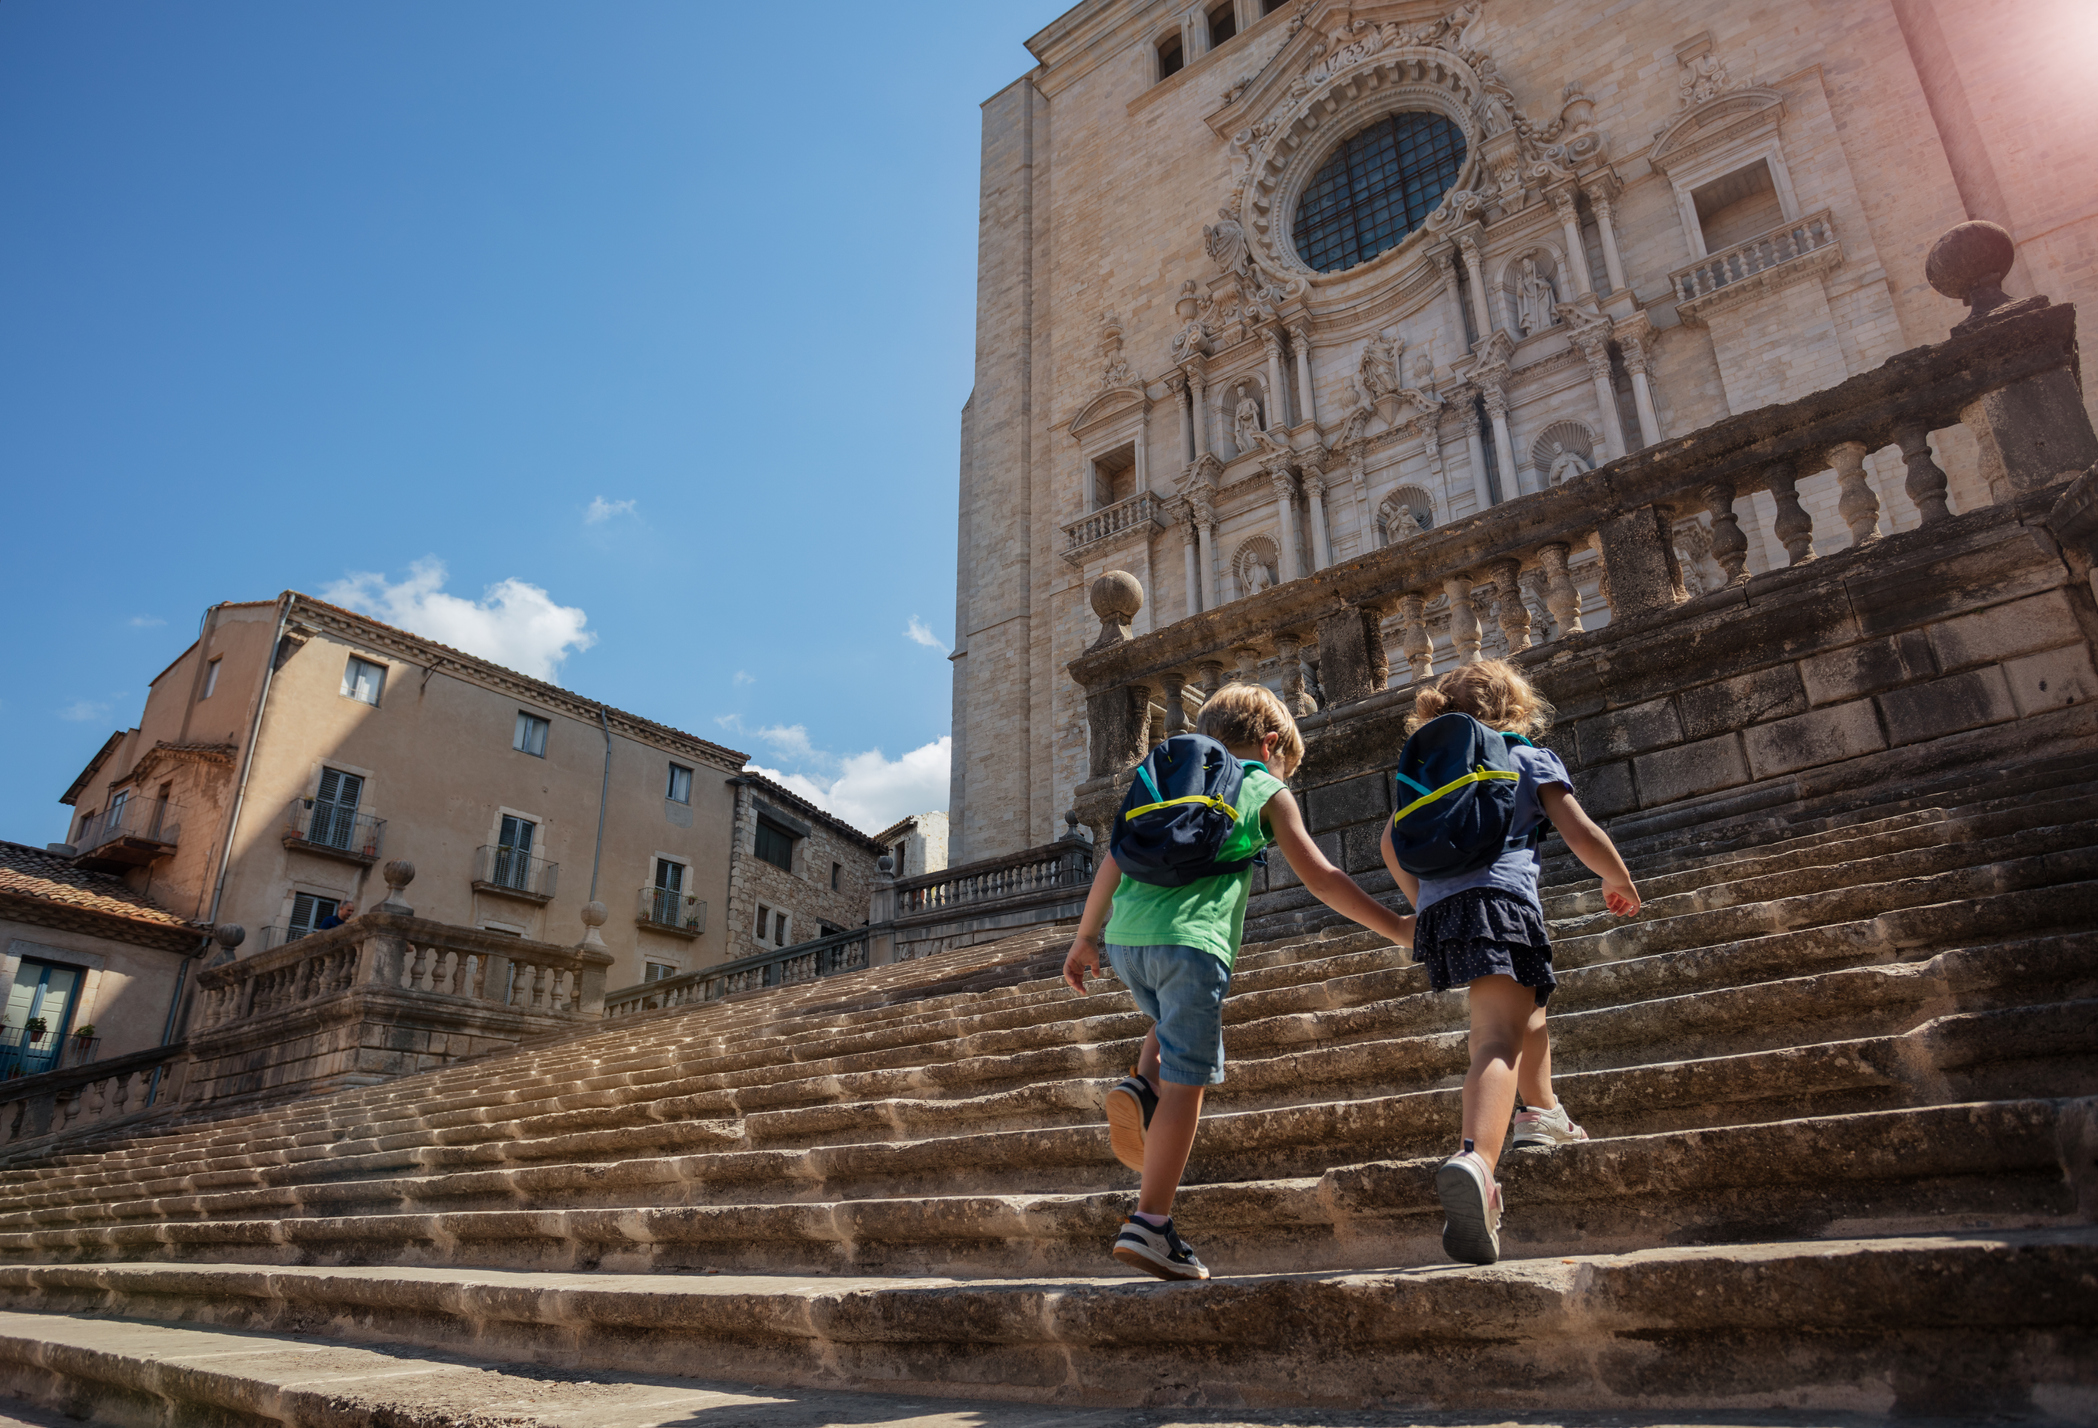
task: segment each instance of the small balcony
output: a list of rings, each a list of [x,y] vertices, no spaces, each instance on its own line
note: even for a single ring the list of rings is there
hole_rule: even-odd
[[[499,845],[484,845],[477,850],[475,875],[472,884],[475,891],[543,905],[556,895],[558,864],[531,857],[527,851]]]
[[[1842,258],[1830,210],[1824,209],[1713,253],[1669,275],[1682,321],[1694,324],[1706,314],[1836,265]]]
[[[688,938],[695,938],[705,932],[706,903],[695,894],[673,889],[645,886],[638,893],[637,926]]]
[[[0,1026],[0,1081],[89,1064],[96,1060],[101,1038],[61,1033],[50,1029],[32,1031],[22,1026]]]
[[[1145,538],[1166,528],[1160,498],[1149,490],[1142,492],[1066,523],[1061,527],[1067,542],[1062,556],[1070,564],[1083,570],[1088,558],[1101,550],[1139,534]]]
[[[286,811],[283,829],[284,847],[317,854],[368,867],[376,863],[382,853],[385,820],[357,812],[355,806],[311,798],[294,799]]]
[[[155,801],[128,800],[92,819],[75,842],[74,866],[87,870],[113,872],[146,865],[174,854],[179,840],[181,810],[172,804]]]

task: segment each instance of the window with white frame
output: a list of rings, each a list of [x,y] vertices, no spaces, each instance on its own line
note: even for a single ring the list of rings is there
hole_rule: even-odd
[[[691,793],[693,769],[670,762],[668,772],[665,797],[670,801],[687,804],[691,803]]]
[[[672,965],[654,962],[645,963],[644,982],[651,982],[661,980],[676,975],[676,968]]]
[[[387,670],[385,666],[353,655],[347,658],[341,690],[341,695],[375,706],[379,705]]]
[[[513,743],[513,749],[538,757],[545,757],[550,720],[520,710],[517,715]]]

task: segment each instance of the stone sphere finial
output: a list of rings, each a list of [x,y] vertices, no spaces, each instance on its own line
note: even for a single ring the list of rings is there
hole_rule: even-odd
[[[588,928],[599,928],[608,920],[608,909],[604,903],[594,900],[585,903],[579,911],[580,920]]]
[[[1093,582],[1090,591],[1091,605],[1096,615],[1105,623],[1128,624],[1142,607],[1144,597],[1141,584],[1135,576],[1125,571],[1110,570]]]
[[[879,873],[884,876],[892,876],[895,870],[895,861],[892,855],[884,854],[877,859],[876,867]]]
[[[412,862],[404,859],[395,859],[386,863],[381,872],[388,886],[390,900],[403,888],[412,882],[416,876],[416,870]]]
[[[1974,220],[1955,225],[1939,238],[1926,258],[1925,277],[1933,288],[1947,297],[1967,302],[1977,315],[2008,303],[2000,283],[2015,261],[2016,247],[2008,231],[1993,222]]]
[[[229,952],[239,947],[245,941],[246,933],[245,929],[241,924],[227,923],[216,926],[212,932],[212,940]]]

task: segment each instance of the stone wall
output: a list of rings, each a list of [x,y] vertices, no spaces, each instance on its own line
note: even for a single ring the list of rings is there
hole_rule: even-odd
[[[873,839],[758,775],[745,774],[736,779],[735,833],[726,932],[727,962],[817,938],[825,927],[844,931],[866,924],[877,859],[886,851]],[[792,837],[791,869],[783,869],[755,856],[759,823],[764,822]],[[761,939],[755,925],[760,905],[766,910],[767,926]],[[778,918],[783,913],[787,919],[782,937]]]

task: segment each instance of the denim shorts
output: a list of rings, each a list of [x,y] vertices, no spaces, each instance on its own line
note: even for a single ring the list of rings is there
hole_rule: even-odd
[[[1117,976],[1131,992],[1140,1010],[1155,1022],[1160,1046],[1162,1079],[1177,1085],[1217,1085],[1224,1080],[1221,1008],[1231,980],[1231,969],[1210,952],[1181,945],[1107,946],[1107,954]]]

